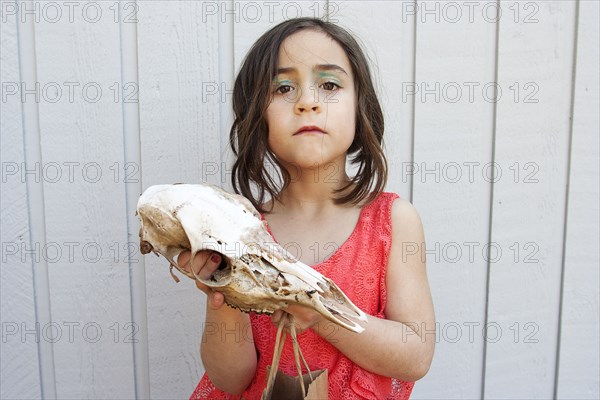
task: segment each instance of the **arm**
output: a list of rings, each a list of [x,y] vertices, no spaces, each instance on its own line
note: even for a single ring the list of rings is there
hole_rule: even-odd
[[[251,330],[243,328],[250,325],[249,315],[227,306],[216,309],[207,300],[206,326],[213,328],[204,330],[200,350],[201,358],[207,374],[216,387],[226,392],[234,394],[240,394],[248,387],[255,375],[257,361],[257,357]]]
[[[255,375],[257,361],[257,357],[251,329],[244,329],[251,324],[249,315],[238,310],[224,305],[224,299],[223,295],[196,281],[197,287],[207,294],[207,302],[205,327],[200,348],[201,358],[207,374],[213,384],[222,391],[233,394],[240,394],[248,387]],[[206,251],[197,254],[194,260],[193,267],[198,275],[204,278],[209,277],[217,268],[221,261],[217,253]],[[183,252],[178,259],[178,264],[183,267],[189,262],[190,252]],[[218,257],[213,259],[208,257],[214,254]]]
[[[435,341],[435,320],[433,306],[422,252],[412,255],[403,253],[403,243],[411,243],[421,248],[425,244],[421,221],[414,207],[407,201],[401,199],[394,202],[392,210],[392,245],[386,272],[387,300],[385,311],[387,320],[368,316],[368,323],[364,325],[365,331],[359,334],[344,329],[324,319],[320,315],[305,307],[293,306],[289,308],[302,329],[312,326],[314,330],[354,362],[364,368],[377,374],[391,377],[406,381],[415,381],[421,378],[428,372],[433,356]]]

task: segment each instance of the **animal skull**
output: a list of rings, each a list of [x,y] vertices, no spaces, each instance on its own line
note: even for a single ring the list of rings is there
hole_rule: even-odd
[[[292,304],[298,304],[312,308],[329,320],[358,334],[365,329],[356,321],[367,321],[365,313],[353,304],[334,282],[303,263],[295,260],[270,236],[260,215],[247,199],[239,195],[233,195],[217,187],[205,185],[175,184],[151,186],[140,197],[137,207],[137,214],[141,221],[140,246],[143,255],[152,251],[165,257],[170,263],[172,276],[178,281],[172,271],[174,267],[185,275],[223,293],[226,303],[245,312],[271,313]],[[185,250],[191,250],[190,264],[197,252],[207,250],[219,252],[223,257],[225,267],[217,269],[208,279],[201,279],[190,266],[189,272],[179,267],[173,258]],[[297,366],[300,370],[295,330],[291,330]],[[280,353],[283,346],[279,344],[282,325],[278,330],[276,353]],[[275,356],[271,372],[277,368]],[[271,373],[268,379],[272,387]]]

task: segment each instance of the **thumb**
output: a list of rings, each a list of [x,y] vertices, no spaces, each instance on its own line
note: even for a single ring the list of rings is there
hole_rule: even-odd
[[[216,310],[220,309],[223,306],[224,302],[224,296],[222,293],[218,292],[212,292],[208,297],[209,305],[212,309]]]

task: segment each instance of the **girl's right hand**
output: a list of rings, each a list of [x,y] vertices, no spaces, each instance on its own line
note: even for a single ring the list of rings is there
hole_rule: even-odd
[[[201,251],[196,254],[192,263],[192,267],[195,272],[200,278],[205,279],[209,278],[220,265],[222,258],[219,253],[211,251]],[[209,307],[215,310],[221,308],[224,303],[224,297],[222,293],[214,291],[209,287],[196,280],[195,282],[197,287],[205,293],[207,294]],[[177,258],[177,262],[180,267],[188,272],[190,272],[189,262],[191,257],[191,251],[182,251]]]

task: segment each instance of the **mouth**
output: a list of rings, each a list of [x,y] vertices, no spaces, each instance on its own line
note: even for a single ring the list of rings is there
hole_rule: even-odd
[[[308,133],[324,134],[326,132],[320,128],[316,126],[304,126],[294,133],[294,136],[297,135]]]

